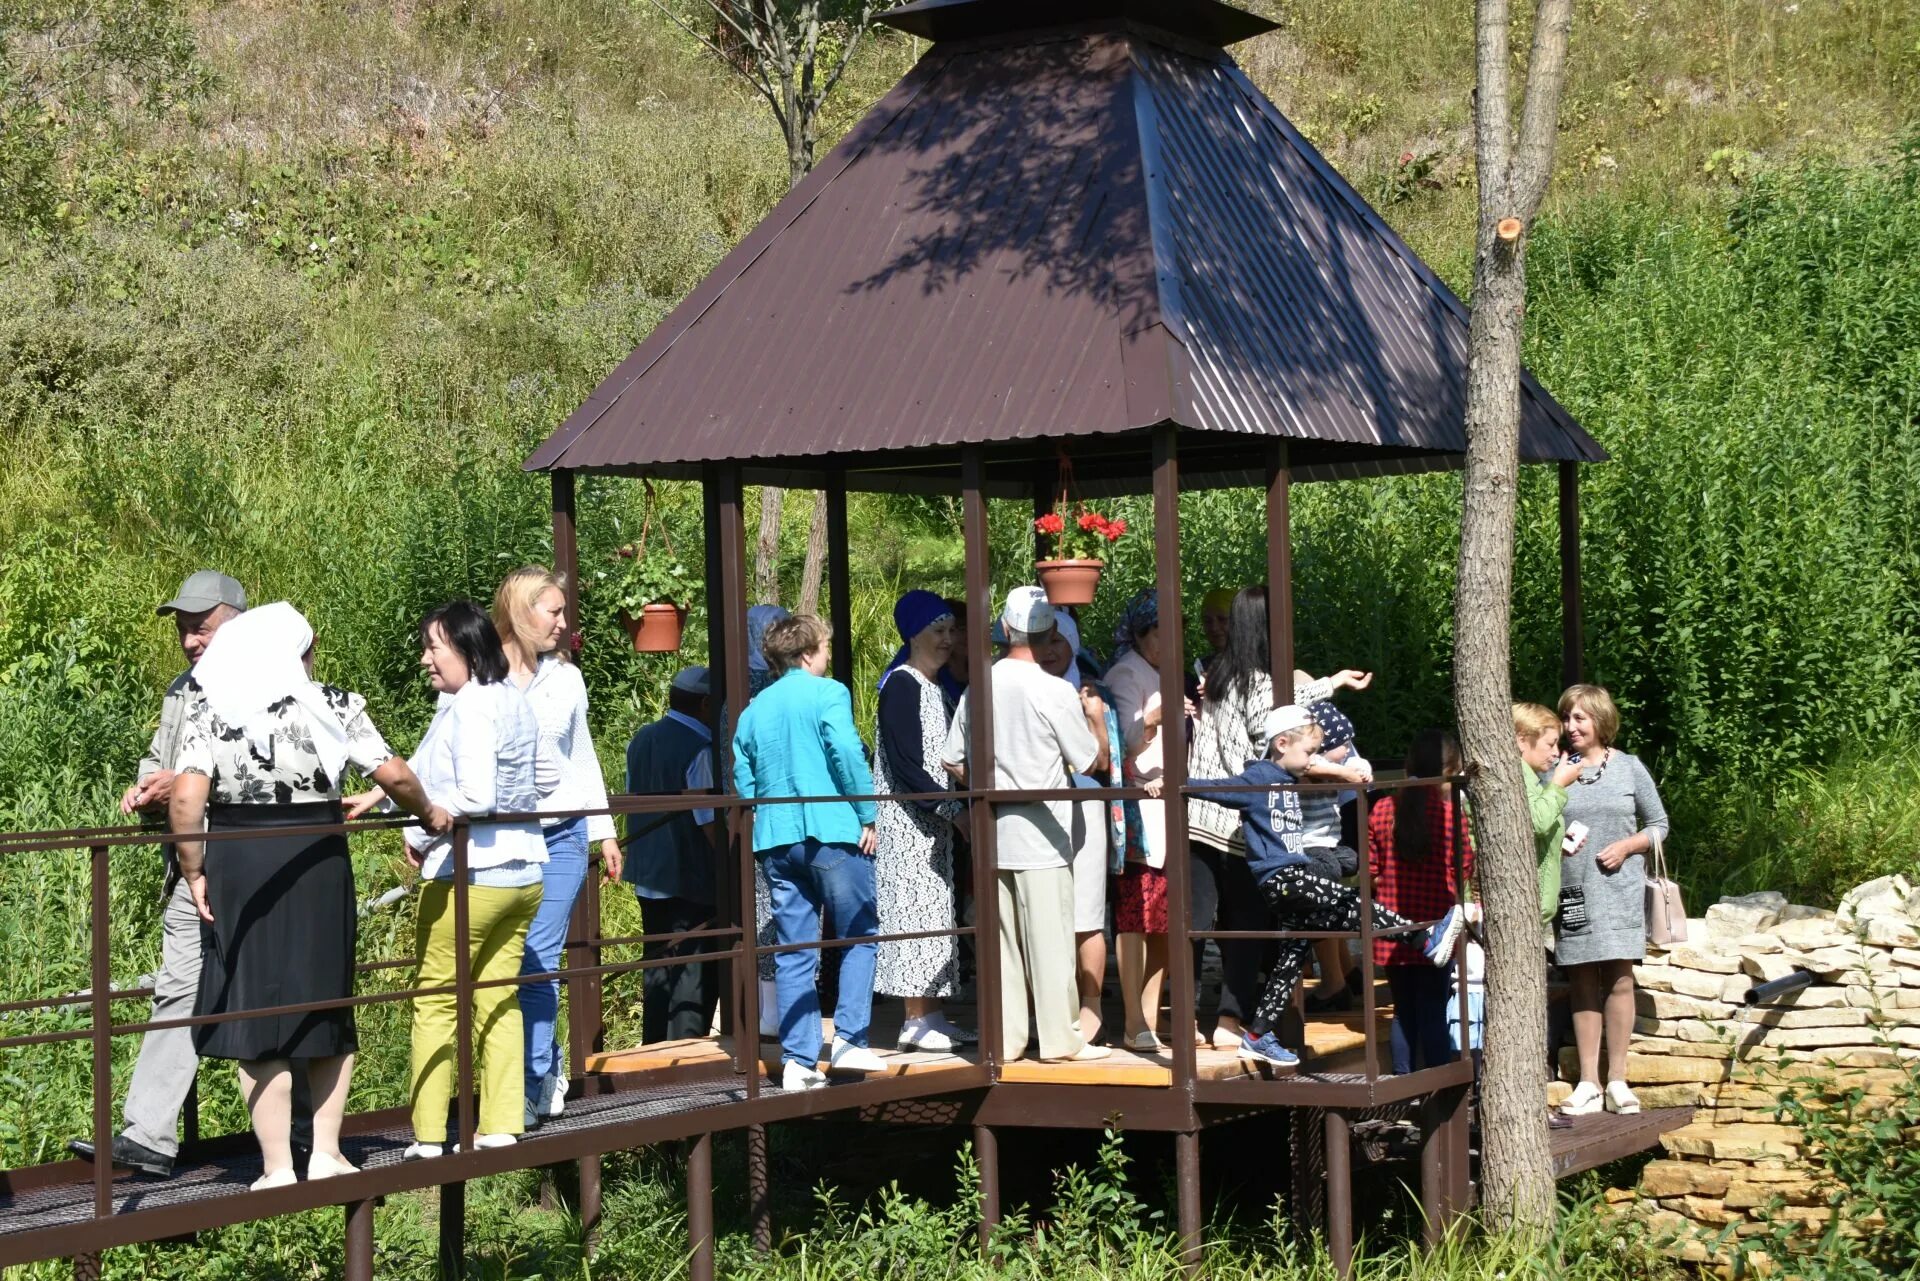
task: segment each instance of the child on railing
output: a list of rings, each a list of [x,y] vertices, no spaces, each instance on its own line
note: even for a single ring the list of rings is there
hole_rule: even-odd
[[[1363,902],[1353,890],[1316,873],[1304,846],[1300,794],[1277,787],[1297,783],[1323,736],[1311,715],[1300,706],[1286,705],[1268,712],[1263,726],[1268,758],[1250,763],[1240,774],[1225,778],[1188,780],[1191,788],[1238,788],[1247,790],[1208,792],[1209,800],[1241,811],[1251,870],[1282,931],[1357,931]],[[1287,1008],[1314,943],[1312,939],[1288,938],[1279,941],[1278,954],[1253,1019],[1242,1036],[1240,1058],[1287,1069],[1298,1065],[1297,1055],[1280,1045],[1272,1030]],[[1426,932],[1408,937],[1436,967],[1448,965],[1464,918],[1459,908],[1452,908]],[[1369,904],[1377,929],[1397,929],[1414,923],[1376,904]]]

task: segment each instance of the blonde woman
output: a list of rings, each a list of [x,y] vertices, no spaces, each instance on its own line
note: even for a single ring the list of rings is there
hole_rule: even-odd
[[[1576,837],[1573,850],[1563,853],[1556,932],[1556,960],[1567,972],[1580,1071],[1580,1082],[1562,1106],[1562,1113],[1575,1116],[1605,1109],[1624,1114],[1638,1113],[1640,1105],[1625,1081],[1628,1052],[1635,1014],[1633,965],[1646,954],[1645,854],[1670,831],[1666,811],[1648,770],[1638,758],[1615,747],[1621,715],[1606,688],[1579,683],[1564,691],[1558,705],[1577,773],[1566,788],[1565,829]],[[1603,1042],[1607,1059],[1607,1083],[1603,1093],[1599,1075]]]
[[[586,688],[578,668],[568,659],[565,582],[543,566],[525,566],[509,574],[496,593],[491,614],[508,662],[507,681],[524,695],[538,723],[540,757],[557,763],[560,781],[542,808],[551,811],[605,809],[609,803],[604,778],[588,725]],[[583,818],[561,819],[542,825],[547,848],[540,908],[527,933],[520,974],[531,975],[560,970],[574,903],[588,873],[588,846],[597,841],[608,882],[620,879],[623,856],[610,815],[598,814]],[[562,1113],[567,1086],[564,1053],[556,1035],[560,982],[551,980],[522,983],[518,993],[525,1039],[526,1125],[531,1130],[544,1118]]]

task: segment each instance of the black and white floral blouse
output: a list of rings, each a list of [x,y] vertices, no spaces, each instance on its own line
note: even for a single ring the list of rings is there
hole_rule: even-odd
[[[211,804],[285,804],[335,799],[341,795],[341,779],[328,779],[317,753],[308,719],[290,696],[267,709],[278,722],[264,755],[254,749],[241,729],[226,725],[192,687],[175,769],[209,777]],[[322,684],[322,694],[347,731],[347,761],[365,776],[395,755],[367,716],[363,696]]]

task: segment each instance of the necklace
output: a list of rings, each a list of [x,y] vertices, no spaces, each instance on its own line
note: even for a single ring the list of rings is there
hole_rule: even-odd
[[[1590,777],[1583,767],[1576,779],[1577,784],[1590,785],[1597,783],[1604,775],[1611,758],[1611,747],[1605,749],[1605,754],[1597,770]]]

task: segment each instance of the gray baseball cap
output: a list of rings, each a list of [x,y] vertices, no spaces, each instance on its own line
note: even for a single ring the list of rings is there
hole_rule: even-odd
[[[704,666],[690,666],[677,672],[671,683],[674,690],[697,695],[707,695],[711,694],[709,669]]]
[[[171,613],[199,613],[224,604],[236,610],[245,610],[247,603],[245,590],[239,582],[231,577],[216,571],[200,569],[186,578],[175,597],[157,608],[157,615],[164,616]]]

